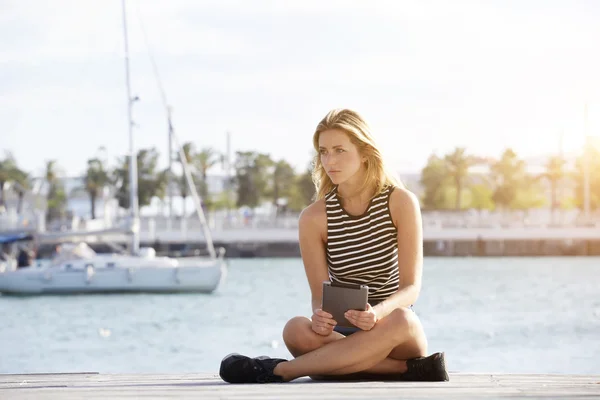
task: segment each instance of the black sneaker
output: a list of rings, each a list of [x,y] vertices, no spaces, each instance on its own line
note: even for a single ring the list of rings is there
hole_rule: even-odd
[[[272,373],[276,365],[287,360],[283,359],[271,358],[264,356],[253,358],[248,357],[235,353],[227,356],[222,360],[219,373],[220,377],[225,381],[229,383],[272,383],[283,382],[283,378]]]
[[[441,353],[435,353],[430,356],[413,359],[407,361],[407,371],[399,376],[399,380],[406,381],[450,381],[446,371],[444,353]]]

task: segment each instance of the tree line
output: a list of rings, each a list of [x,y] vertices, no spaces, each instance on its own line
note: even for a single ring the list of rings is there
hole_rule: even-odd
[[[193,143],[189,142],[182,145],[183,155],[190,170],[195,187],[202,200],[203,206],[208,211],[246,206],[253,209],[266,201],[272,202],[278,210],[299,211],[311,202],[315,192],[309,167],[304,173],[298,174],[290,164],[284,160],[274,160],[270,155],[252,151],[237,151],[232,166],[233,172],[229,179],[223,178],[226,190],[216,194],[209,192],[208,183],[209,172],[219,165],[225,166],[226,161],[224,155],[212,148],[196,149]],[[87,192],[90,202],[91,218],[96,218],[96,202],[101,197],[104,190],[108,189],[111,197],[115,198],[122,209],[129,209],[130,202],[129,156],[118,157],[115,167],[109,168],[106,162],[97,157],[88,159],[82,186],[74,190]],[[169,169],[159,167],[159,153],[155,148],[139,149],[137,154],[138,190],[139,207],[149,206],[153,198],[165,199],[168,195]],[[18,194],[16,209],[18,213],[22,212],[24,195],[33,188],[33,176],[19,167],[17,160],[8,152],[0,162],[0,210],[6,209],[5,192],[8,188]],[[46,203],[46,221],[66,216],[68,195],[61,179],[60,167],[55,159],[46,162],[44,176]],[[183,173],[173,172],[171,178],[173,195],[181,197],[183,214],[187,216],[186,199],[192,195]]]
[[[435,210],[449,209],[456,210],[467,209],[486,210],[526,210],[536,208],[549,207],[553,212],[558,209],[584,208],[584,155],[577,158],[573,166],[569,166],[566,159],[559,155],[553,155],[548,158],[541,173],[529,173],[526,162],[519,157],[515,151],[509,148],[504,150],[498,159],[480,157],[468,153],[465,148],[457,148],[444,156],[431,155],[421,172],[420,181],[423,191],[421,201],[424,209]],[[594,210],[600,207],[600,153],[597,148],[588,147],[590,195],[590,209]]]
[[[511,149],[505,149],[497,159],[470,155],[466,148],[458,148],[442,156],[432,154],[421,171],[419,180],[421,204],[424,210],[462,210],[467,209],[486,210],[523,210],[544,207],[553,209],[583,207],[584,180],[583,157],[577,158],[574,168],[570,168],[564,158],[558,155],[550,156],[542,173],[534,174],[528,172],[526,163]],[[204,206],[208,211],[246,206],[253,208],[265,202],[272,202],[278,210],[299,211],[312,202],[315,191],[310,166],[298,174],[291,165],[283,159],[275,160],[270,155],[254,151],[237,151],[232,164],[232,175],[230,181],[224,180],[226,190],[217,194],[208,191],[208,174],[214,167],[225,164],[225,156],[212,148],[196,149],[192,142],[183,144],[183,153]],[[92,219],[96,217],[96,202],[106,188],[122,208],[129,209],[129,156],[118,157],[115,168],[109,168],[104,161],[96,157],[89,159],[81,188],[89,195]],[[159,153],[155,148],[139,149],[137,155],[139,207],[148,206],[153,198],[166,199],[169,170],[159,167]],[[5,208],[5,190],[12,190],[17,196],[17,212],[22,213],[24,194],[32,188],[32,176],[21,169],[13,156],[8,153],[0,161],[0,210]],[[46,220],[63,217],[66,213],[68,196],[60,179],[59,166],[55,160],[47,161],[43,178],[46,185]],[[592,210],[600,207],[600,159],[598,149],[589,148],[590,203]],[[183,174],[174,173],[171,178],[178,193],[173,194],[182,198],[183,212],[186,216],[185,201],[190,193]],[[567,182],[574,188],[569,195],[559,189]]]

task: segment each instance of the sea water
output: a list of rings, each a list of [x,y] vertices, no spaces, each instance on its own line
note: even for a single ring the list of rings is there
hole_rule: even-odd
[[[253,356],[263,355],[290,357],[281,337],[282,328],[288,319],[297,315],[311,316],[310,293],[301,259],[230,259],[227,276],[222,287],[212,294],[162,294],[46,296],[25,297],[0,296],[0,373],[66,372],[139,373],[217,372],[220,360],[229,353],[238,352]],[[523,373],[600,373],[600,258],[425,258],[422,291],[414,307],[423,324],[428,338],[429,352],[445,351],[449,371]]]

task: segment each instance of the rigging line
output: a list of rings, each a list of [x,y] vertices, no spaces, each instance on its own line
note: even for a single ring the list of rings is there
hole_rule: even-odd
[[[147,34],[141,14],[139,6],[139,2],[136,1],[136,16],[139,22],[144,42],[152,67],[155,78],[161,98],[163,105],[170,115],[170,107],[167,101],[166,93],[163,85],[153,53],[150,47],[148,38]]]
[[[167,112],[169,127],[180,158],[187,183],[191,190],[191,194],[196,206],[197,214],[201,223],[210,256],[214,259],[217,258],[217,253],[214,247],[210,230],[208,228],[208,223],[201,206],[201,199],[196,190],[189,167],[185,161],[185,156],[172,124],[171,117],[171,108],[168,104],[162,81],[158,72],[158,68],[148,42],[146,31],[143,22],[138,4],[136,4],[136,15],[139,21],[143,37],[151,63],[163,104]],[[222,256],[222,251],[219,255]]]

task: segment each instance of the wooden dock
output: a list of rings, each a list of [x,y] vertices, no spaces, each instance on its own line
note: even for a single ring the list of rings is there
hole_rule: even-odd
[[[0,375],[0,399],[127,399],[139,398],[150,399],[311,399],[403,399],[407,398],[424,399],[491,399],[506,398],[549,399],[587,399],[600,398],[600,375],[534,375],[512,374],[469,374],[451,373],[449,382],[424,383],[420,382],[317,382],[307,378],[301,378],[290,383],[276,384],[233,385],[225,383],[215,374],[176,374],[168,375],[146,374],[116,374],[79,373],[75,374],[44,374]]]

